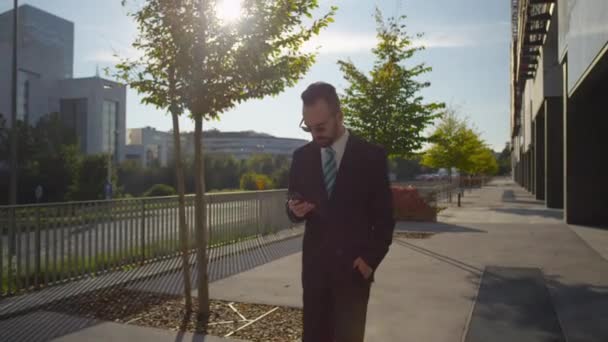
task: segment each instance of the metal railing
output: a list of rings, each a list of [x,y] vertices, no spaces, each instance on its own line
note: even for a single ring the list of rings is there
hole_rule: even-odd
[[[178,197],[154,197],[105,201],[71,202],[34,205],[0,206],[0,296],[48,286],[85,277],[93,276],[113,270],[120,270],[158,259],[175,256],[180,251],[178,224]],[[283,208],[287,190],[206,194],[206,206],[208,234],[208,249],[223,246],[274,233],[292,226]],[[190,195],[186,197],[186,213],[189,247],[193,249],[195,245],[194,218],[194,196]]]
[[[487,178],[483,176],[476,176],[472,177],[465,176],[461,177],[453,177],[452,181],[422,181],[400,182],[394,182],[393,185],[412,186],[416,188],[420,194],[430,205],[435,206],[440,203],[453,203],[457,198],[458,194],[464,195],[464,191],[484,186],[487,181]]]

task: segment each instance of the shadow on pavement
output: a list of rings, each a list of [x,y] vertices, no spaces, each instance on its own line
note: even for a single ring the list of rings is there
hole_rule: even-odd
[[[415,232],[444,233],[487,233],[487,231],[482,230],[459,225],[457,225],[439,222],[407,222],[403,221],[401,222],[397,222],[395,229],[396,232],[404,231]]]
[[[81,330],[103,322],[94,318],[100,316],[93,310],[79,307],[87,302],[87,298],[94,296],[113,298],[112,306],[118,301],[123,305],[124,317],[146,311],[146,297],[158,293],[166,294],[167,298],[183,295],[182,257],[175,256],[167,259],[92,277],[49,287],[41,290],[17,296],[0,299],[0,341],[45,341]],[[284,239],[276,240],[272,237],[262,237],[248,241],[243,244],[223,247],[222,251],[212,249],[209,253],[208,275],[211,282],[245,271],[283,257],[299,252],[301,248],[301,235]],[[196,289],[198,274],[196,270],[196,256],[193,252],[190,257],[192,289]],[[128,296],[112,296],[113,291],[128,293]],[[103,312],[104,308],[100,306],[98,312]]]
[[[430,257],[460,269],[469,273],[473,276],[480,277],[483,272],[483,270],[475,266],[468,264],[456,259],[443,255],[422,247],[416,245],[402,240],[403,239],[394,239],[394,244],[407,248],[419,253]]]
[[[514,208],[491,208],[491,210],[498,212],[517,215],[526,216],[536,216],[556,219],[563,220],[564,216],[563,215],[563,211],[558,210],[542,209],[536,209]]]
[[[542,273],[539,268],[522,268],[487,266],[483,274],[468,327],[465,342],[482,342],[486,341],[503,342],[561,342],[565,341],[552,301],[544,281]],[[480,281],[475,277],[476,282]]]
[[[506,275],[496,269],[514,270],[513,268],[489,267],[485,271],[478,296],[470,299],[476,301],[466,342],[476,342],[493,335],[492,341],[552,342],[567,341],[602,342],[608,341],[608,287],[581,283],[577,284],[566,284],[557,277],[544,274],[537,268],[538,276],[531,276],[518,271]],[[479,277],[470,275],[469,280],[475,284],[479,284]],[[477,328],[476,332],[470,331]]]
[[[567,337],[567,341],[602,342],[608,341],[608,287],[582,283],[576,284],[565,284],[559,277],[540,273],[540,280],[536,279],[536,287],[532,289],[538,293],[540,284],[549,289],[548,302],[546,297],[542,308],[528,305],[516,305],[526,300],[542,302],[542,295],[532,295],[526,294],[526,288],[530,288],[530,275],[518,275],[517,273],[506,276],[492,269],[486,270],[480,268],[453,258],[407,242],[400,239],[394,239],[394,245],[404,247],[452,266],[468,273],[467,279],[474,285],[478,286],[482,275],[486,282],[483,296],[468,299],[492,309],[483,310],[480,314],[483,320],[497,323],[501,325],[510,324],[516,331],[523,334],[509,341],[531,341],[526,339],[525,333],[536,330],[539,334],[532,341],[552,342],[563,341],[558,334],[555,338],[555,327],[551,321],[547,321],[546,312],[556,312],[561,331]],[[503,341],[494,336],[486,341]],[[511,306],[510,312],[506,313],[500,311]]]

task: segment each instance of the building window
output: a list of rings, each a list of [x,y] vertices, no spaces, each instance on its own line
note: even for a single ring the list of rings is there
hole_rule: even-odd
[[[78,138],[81,150],[85,153],[87,152],[88,129],[87,128],[87,98],[76,98],[74,99],[60,99],[60,116],[62,123],[71,129]]]
[[[104,99],[102,107],[102,151],[105,153],[110,153],[115,155],[115,151],[117,150],[117,137],[119,133],[117,123],[117,112],[118,102],[105,100]]]
[[[23,69],[19,69],[17,79],[17,119],[25,121],[28,119],[29,113],[29,81],[32,80],[39,79],[40,75]]]

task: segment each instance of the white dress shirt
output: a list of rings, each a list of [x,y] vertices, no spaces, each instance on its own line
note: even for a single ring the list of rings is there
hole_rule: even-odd
[[[344,134],[333,143],[331,147],[335,152],[335,157],[337,170],[339,170],[340,166],[345,150],[347,142],[349,137],[349,133],[348,129],[345,129]],[[321,156],[322,162],[321,166],[322,168],[328,158],[327,151],[326,153],[327,148],[321,148]]]

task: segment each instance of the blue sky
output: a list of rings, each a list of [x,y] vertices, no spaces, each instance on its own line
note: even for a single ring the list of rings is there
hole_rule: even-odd
[[[414,62],[424,62],[433,68],[432,72],[425,75],[420,79],[431,81],[431,86],[422,92],[428,101],[441,101],[458,108],[460,114],[467,117],[478,129],[488,144],[496,150],[501,150],[508,139],[509,113],[509,84],[510,0],[388,0],[378,1],[356,0],[320,0],[322,11],[332,5],[339,7],[335,22],[322,32],[311,45],[320,47],[317,62],[296,86],[275,97],[247,102],[225,113],[220,121],[209,122],[206,126],[226,130],[254,130],[279,136],[309,139],[308,135],[298,128],[301,106],[299,95],[310,82],[321,80],[333,83],[340,90],[347,86],[336,64],[337,59],[350,59],[362,69],[369,70],[373,62],[371,50],[375,43],[375,24],[372,15],[377,5],[386,16],[404,14],[408,17],[406,23],[411,33],[425,32],[422,42],[428,48],[417,56]],[[75,77],[94,76],[96,68],[111,67],[115,62],[114,51],[123,56],[135,56],[130,45],[137,33],[136,26],[118,0],[21,0],[19,4],[30,4],[75,23]],[[150,126],[163,130],[171,129],[171,121],[168,115],[152,107],[142,105],[136,92],[128,90],[127,128]],[[182,130],[193,130],[193,124],[185,117],[181,122]],[[13,1],[1,0],[0,12],[10,9]]]

